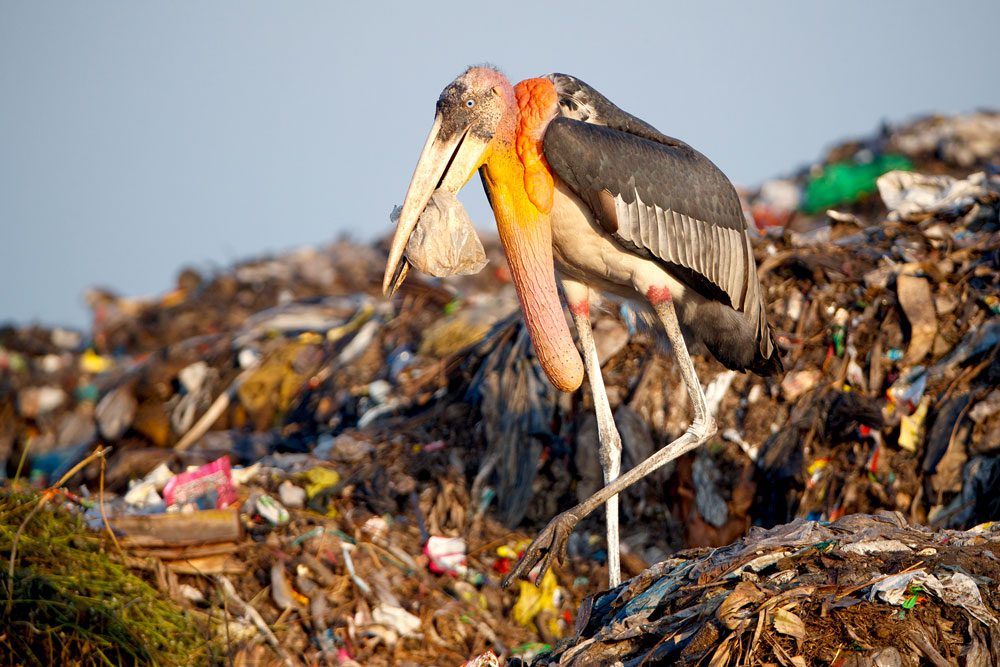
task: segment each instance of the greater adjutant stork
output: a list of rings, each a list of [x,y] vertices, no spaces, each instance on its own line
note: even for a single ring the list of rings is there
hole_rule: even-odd
[[[529,79],[512,86],[504,75],[491,67],[471,67],[446,87],[438,99],[434,122],[412,177],[389,253],[383,288],[389,293],[398,274],[407,242],[436,187],[458,192],[478,170],[496,218],[499,234],[538,359],[551,384],[563,391],[577,390],[587,372],[595,405],[605,486],[585,501],[555,517],[535,539],[503,584],[525,575],[540,562],[539,580],[555,558],[564,556],[569,535],[581,519],[606,503],[610,586],[620,584],[617,494],[659,467],[706,442],[717,431],[687,347],[705,348],[728,368],[770,375],[783,368],[769,326],[739,198],[727,177],[701,153],[620,109],[586,83],[564,73]],[[601,291],[630,300],[649,322],[659,325],[672,347],[693,406],[693,421],[684,434],[620,477],[621,442],[607,399],[588,312]],[[582,361],[568,328],[557,291],[556,272],[583,350]]]

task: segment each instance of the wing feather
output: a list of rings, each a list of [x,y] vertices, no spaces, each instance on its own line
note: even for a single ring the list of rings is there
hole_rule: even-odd
[[[603,228],[627,250],[660,261],[679,278],[710,298],[715,298],[747,314],[758,333],[758,341],[765,358],[771,355],[771,341],[767,329],[765,312],[740,202],[733,186],[721,171],[702,155],[679,140],[657,141],[655,133],[649,138],[606,126],[559,116],[551,121],[543,139],[543,152],[550,167],[583,201],[596,202],[603,191],[614,199],[614,220],[607,219],[612,206],[592,206]]]

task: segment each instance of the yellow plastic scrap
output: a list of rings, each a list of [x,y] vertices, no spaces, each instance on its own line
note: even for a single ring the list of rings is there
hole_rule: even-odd
[[[900,434],[898,440],[898,444],[901,448],[911,452],[915,452],[921,441],[923,436],[923,426],[928,410],[930,397],[925,396],[920,402],[916,410],[910,415],[905,415],[901,418],[900,427]]]
[[[304,332],[298,336],[298,342],[314,345],[319,345],[323,343],[324,338],[320,334],[313,332]]]
[[[815,474],[821,471],[828,465],[830,461],[830,457],[823,457],[816,460],[809,464],[807,468],[807,472],[810,476]]]
[[[307,471],[304,476],[306,481],[305,488],[308,498],[311,499],[317,494],[325,489],[332,487],[339,483],[340,479],[339,473],[335,470],[323,467],[314,467]]]
[[[84,352],[79,361],[81,371],[85,373],[94,374],[100,374],[110,369],[114,364],[113,359],[98,354],[93,349],[89,349]]]
[[[517,560],[517,553],[514,549],[507,545],[502,545],[496,549],[496,552],[499,557],[513,560]]]
[[[555,602],[558,585],[552,570],[548,570],[542,579],[541,584],[538,588],[532,583],[525,581],[519,581],[520,590],[518,599],[513,608],[513,614],[516,621],[523,626],[529,627],[540,612],[547,610],[553,611],[553,617],[557,616],[557,608]]]

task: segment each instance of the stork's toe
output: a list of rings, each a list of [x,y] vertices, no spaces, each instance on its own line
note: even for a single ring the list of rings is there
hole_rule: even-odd
[[[534,583],[539,586],[542,579],[555,560],[560,561],[565,560],[567,555],[568,539],[579,522],[579,518],[571,511],[566,511],[553,518],[526,549],[520,560],[502,582],[504,588],[508,587],[513,581],[526,578],[536,565],[541,565]]]

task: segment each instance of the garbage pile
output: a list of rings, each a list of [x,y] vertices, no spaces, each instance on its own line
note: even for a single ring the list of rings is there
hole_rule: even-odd
[[[535,661],[533,665],[657,664],[730,666],[751,664],[864,666],[889,665],[962,665],[981,667],[1000,663],[998,627],[1000,561],[994,553],[1000,545],[1000,524],[966,532],[931,530],[909,526],[899,512],[876,515],[852,515],[826,525],[800,519],[769,530],[758,529],[729,547],[681,552],[657,564],[617,588],[588,597],[578,615],[576,636]]]
[[[93,332],[10,326],[0,329],[0,456],[10,477],[42,489],[56,484],[77,491],[70,504],[166,596],[200,620],[205,641],[222,641],[221,653],[248,664],[269,659],[350,664],[453,664],[488,651],[529,661],[573,633],[579,602],[606,582],[603,519],[596,512],[573,534],[569,561],[539,584],[502,592],[496,584],[535,529],[598,488],[602,481],[589,387],[570,395],[554,392],[534,358],[499,244],[485,237],[486,268],[477,275],[432,280],[412,273],[391,302],[380,296],[386,246],[345,242],[249,261],[210,275],[186,268],[168,294],[141,300],[92,289]],[[623,566],[631,576],[685,548],[728,546],[754,526],[769,528],[798,519],[839,522],[848,514],[898,510],[913,524],[964,530],[998,517],[1000,469],[1000,175],[1000,113],[926,119],[833,148],[822,163],[746,194],[759,271],[787,373],[773,380],[736,374],[707,359],[695,360],[721,431],[716,440],[623,493]],[[595,316],[595,337],[628,468],[680,434],[687,427],[688,400],[676,368],[638,328],[629,305],[609,301]],[[110,450],[81,466],[99,445]]]

